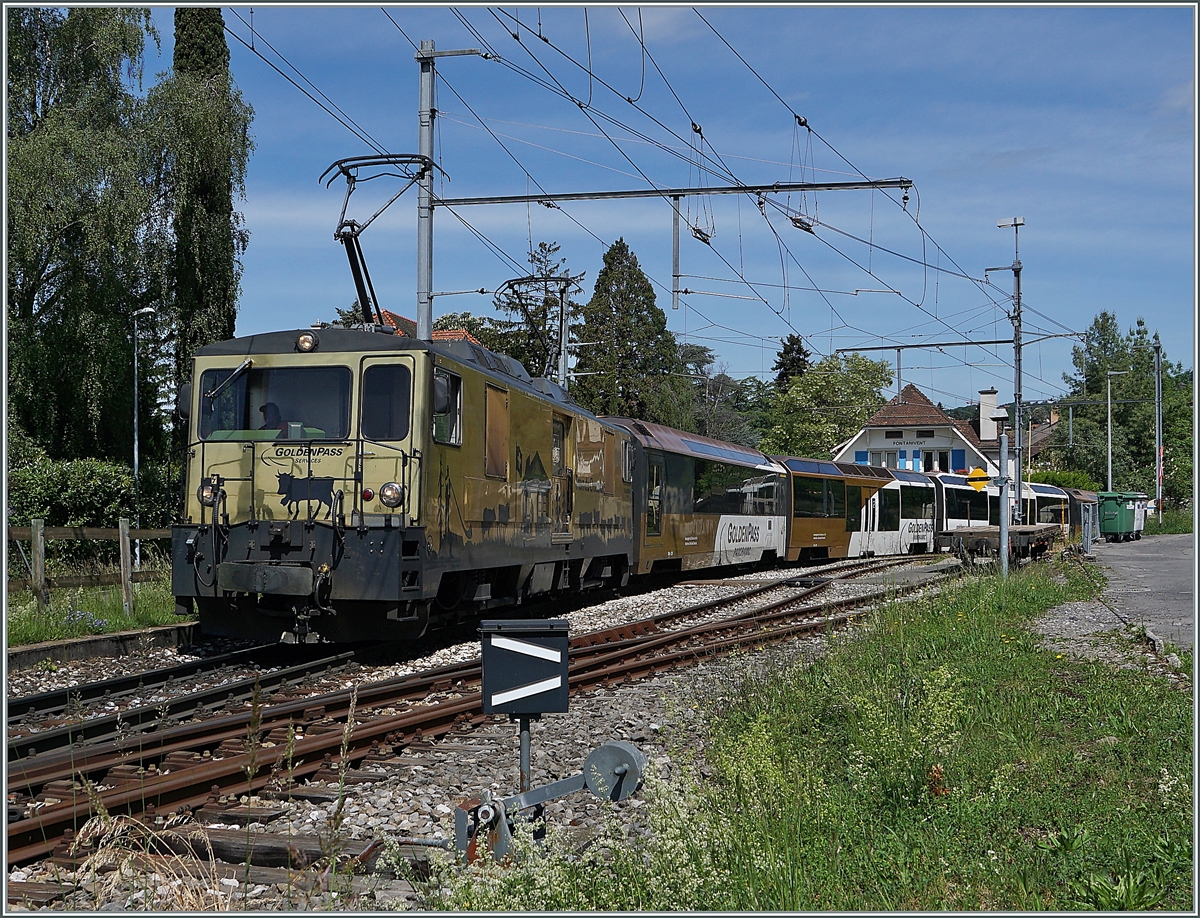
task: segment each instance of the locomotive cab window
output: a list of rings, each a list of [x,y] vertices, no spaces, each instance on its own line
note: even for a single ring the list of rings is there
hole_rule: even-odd
[[[400,364],[386,365],[372,365],[364,372],[362,391],[362,412],[361,429],[363,437],[370,440],[399,440],[408,436],[410,423],[411,375],[408,367]]]
[[[200,415],[198,419],[199,437],[207,440],[341,439],[349,435],[351,371],[348,367],[292,366],[239,371],[234,368],[205,370],[200,379]]]
[[[456,446],[462,445],[462,425],[461,418],[462,410],[461,377],[441,368],[435,368],[433,372],[434,403],[433,410],[433,438],[436,442]]]

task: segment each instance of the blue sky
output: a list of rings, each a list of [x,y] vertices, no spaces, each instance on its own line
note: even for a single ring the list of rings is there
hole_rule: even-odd
[[[1193,366],[1195,303],[1195,25],[1192,7],[720,6],[683,7],[633,7],[559,7],[458,7],[458,11],[503,60],[562,87],[565,99],[496,60],[465,57],[439,59],[437,160],[451,181],[437,190],[446,197],[645,188],[728,184],[725,178],[699,172],[691,123],[742,183],[905,176],[916,184],[904,210],[898,192],[833,191],[771,200],[817,220],[815,235],[796,228],[778,208],[733,195],[687,198],[684,217],[713,235],[709,246],[682,232],[683,306],[672,312],[670,206],[660,200],[462,207],[456,213],[512,260],[499,257],[446,209],[435,211],[434,290],[488,289],[525,272],[529,242],[557,241],[589,297],[607,244],[622,236],[639,258],[677,335],[711,347],[731,376],[769,375],[780,337],[798,331],[818,356],[837,348],[1010,337],[1011,272],[995,272],[990,288],[969,279],[1013,260],[1013,233],[996,222],[1019,215],[1026,339],[1084,329],[1101,310],[1113,311],[1125,329],[1141,315],[1162,337],[1168,358]],[[410,43],[433,38],[439,50],[482,47],[450,7],[388,7],[355,7],[265,6],[247,7],[225,8],[226,24],[263,57],[229,37],[233,76],[255,113],[246,200],[240,205],[250,231],[237,333],[248,334],[330,320],[355,298],[344,252],[333,238],[345,184],[325,188],[317,178],[336,159],[375,152],[264,63],[263,56],[304,84],[272,47],[390,153],[416,153],[418,70]],[[1013,394],[1012,347],[906,349],[902,377],[948,407],[976,400],[978,390],[994,384],[1003,403]],[[364,233],[361,240],[383,307],[415,316],[415,190],[410,190]],[[1070,360],[1072,339],[1054,338],[1025,347],[1025,399],[1058,397]],[[348,216],[364,219],[399,186],[381,179],[355,193]],[[436,297],[434,316],[457,310],[492,315],[490,295]],[[162,56],[149,49],[148,72],[170,66],[172,8],[158,8]],[[804,116],[815,135],[797,126],[792,112]],[[478,115],[519,162],[479,125]]]

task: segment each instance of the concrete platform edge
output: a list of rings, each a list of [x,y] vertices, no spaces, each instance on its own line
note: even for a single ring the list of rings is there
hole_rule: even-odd
[[[139,648],[168,646],[186,647],[200,639],[199,622],[193,622],[73,639],[40,643],[9,648],[7,652],[7,670],[14,671],[32,668],[42,661],[63,662],[85,659],[97,656],[125,654]]]

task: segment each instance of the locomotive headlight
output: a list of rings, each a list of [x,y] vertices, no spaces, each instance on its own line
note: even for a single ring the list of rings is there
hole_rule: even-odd
[[[299,351],[304,352],[312,352],[318,347],[319,340],[315,333],[309,331],[305,331],[299,335],[296,341],[296,346]]]
[[[399,506],[403,499],[403,490],[402,486],[394,482],[388,482],[379,488],[379,500],[386,506],[390,508],[394,508]]]
[[[219,488],[214,481],[208,480],[201,484],[197,492],[197,498],[202,505],[210,507],[214,506],[216,502]]]

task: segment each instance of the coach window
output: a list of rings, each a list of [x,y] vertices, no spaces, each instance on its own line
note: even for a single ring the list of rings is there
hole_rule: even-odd
[[[409,431],[411,388],[411,375],[408,367],[400,364],[385,365],[377,364],[367,368],[363,380],[361,432],[364,438],[371,440],[399,440],[407,437]]]
[[[845,483],[841,481],[825,480],[825,516],[832,518],[839,518],[843,516],[846,503],[846,488]]]
[[[433,372],[434,394],[433,429],[433,437],[436,442],[457,446],[461,445],[462,439],[461,415],[462,411],[461,377],[441,368],[435,368]]]
[[[485,473],[486,477],[507,478],[508,473],[509,431],[508,392],[502,389],[486,385],[486,400]]]
[[[793,476],[793,513],[795,517],[819,517],[824,516],[824,483],[822,479],[804,478]]]
[[[862,490],[860,486],[846,485],[845,515],[847,532],[856,532],[861,530]]]
[[[988,497],[986,493],[982,492],[973,492],[968,496],[969,504],[969,522],[987,525],[988,521]]]
[[[893,489],[881,489],[879,493],[879,530],[883,532],[900,531],[900,491]]]
[[[933,492],[931,488],[901,485],[901,499],[904,517],[909,519],[924,520],[932,520],[934,516]]]

